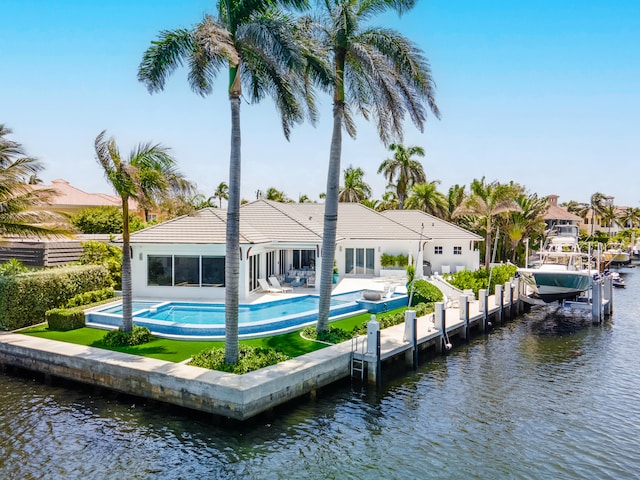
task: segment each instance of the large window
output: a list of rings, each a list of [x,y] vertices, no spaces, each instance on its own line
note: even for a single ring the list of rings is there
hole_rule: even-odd
[[[200,286],[200,256],[174,256],[174,286]]]
[[[202,257],[202,286],[223,287],[225,286],[225,257]]]
[[[293,250],[293,259],[292,268],[295,270],[314,270],[315,266],[316,250]]]
[[[365,275],[373,275],[375,266],[375,249],[371,248],[345,248],[345,262],[346,274]]]
[[[173,271],[173,260],[172,256],[147,256],[148,274],[148,285],[169,286],[173,285],[173,279],[172,275]]]
[[[225,287],[225,257],[183,256],[151,256],[147,256],[148,276],[147,285],[152,286],[180,286],[203,287]]]

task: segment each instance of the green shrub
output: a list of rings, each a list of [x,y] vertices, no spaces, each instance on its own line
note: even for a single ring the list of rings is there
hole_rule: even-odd
[[[473,272],[466,270],[451,274],[446,277],[447,281],[461,290],[472,289],[477,298],[478,293],[480,289],[487,289],[489,293],[495,292],[495,286],[499,284],[503,284],[515,275],[517,268],[515,265],[508,264],[493,266],[491,277],[491,285],[489,285],[489,271],[485,269],[481,269]]]
[[[239,347],[239,358],[237,363],[231,365],[225,364],[224,360],[225,354],[224,348],[215,348],[197,353],[188,364],[194,366],[215,370],[238,374],[242,374],[282,362],[291,358],[275,349],[256,347],[241,344]]]
[[[443,293],[434,285],[423,279],[414,280],[413,287],[412,307],[421,303],[431,303],[443,301]]]
[[[147,343],[153,339],[151,332],[145,327],[134,325],[132,332],[124,332],[120,329],[110,331],[103,337],[102,342],[105,346],[112,347],[119,347],[140,345]]]
[[[83,209],[71,218],[71,223],[83,233],[88,234],[117,234],[122,233],[123,227],[123,214],[120,208],[113,206],[101,206],[99,207],[91,207]],[[131,232],[139,230],[145,227],[144,222],[137,216],[130,214],[129,219],[129,226]]]
[[[83,251],[78,261],[79,264],[88,265],[104,265],[108,270],[115,288],[120,289],[121,285],[122,248],[102,242],[93,240],[82,243]]]
[[[404,254],[397,254],[395,258],[395,264],[400,267],[406,267],[408,264],[408,255]]]
[[[47,310],[64,306],[73,296],[88,291],[101,289],[109,286],[110,282],[108,273],[105,267],[94,265],[81,266],[75,265],[24,273],[8,277],[0,277],[0,329],[12,330],[40,323],[45,320],[45,314]]]
[[[85,317],[83,309],[84,308],[76,307],[74,308],[59,308],[48,310],[45,315],[49,330],[66,331],[85,327]]]
[[[394,266],[396,261],[396,257],[393,255],[382,253],[380,257],[380,262],[382,267],[390,267]]]
[[[27,269],[20,260],[15,258],[11,258],[1,265],[0,266],[0,276],[14,276],[27,271]]]
[[[94,290],[78,294],[73,297],[66,303],[66,307],[69,308],[86,305],[99,302],[103,300],[110,299],[115,297],[115,290],[111,287],[107,287],[99,290]]]
[[[359,335],[363,335],[367,333],[367,326],[369,319],[356,326],[350,331],[335,327],[329,326],[328,331],[318,335],[315,326],[308,326],[303,329],[302,334],[307,338],[314,339],[325,342],[335,344],[349,340],[354,337]],[[405,316],[404,312],[398,312],[393,314],[381,315],[376,318],[380,326],[380,330],[386,328],[403,323],[405,320]],[[420,303],[415,306],[416,316],[419,317],[426,315],[434,311],[434,307],[433,303]]]

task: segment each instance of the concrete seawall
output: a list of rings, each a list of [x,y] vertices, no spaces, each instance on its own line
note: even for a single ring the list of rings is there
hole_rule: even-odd
[[[351,351],[349,343],[332,346],[282,363],[243,375],[237,375],[131,355],[11,333],[1,333],[0,338],[0,363],[39,372],[109,389],[239,420],[245,420],[276,406],[330,384],[348,376]]]

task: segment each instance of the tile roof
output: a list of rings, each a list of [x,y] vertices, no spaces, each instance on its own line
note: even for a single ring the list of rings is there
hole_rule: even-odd
[[[407,226],[415,231],[420,232],[424,224],[423,236],[436,239],[456,239],[483,240],[482,237],[463,228],[422,211],[418,210],[388,210],[381,213],[385,216]]]
[[[51,185],[38,184],[29,186],[34,190],[49,189],[55,190],[56,194],[51,198],[50,203],[53,207],[86,207],[109,206],[121,207],[121,200],[119,196],[102,193],[89,193],[71,185],[68,181],[61,179],[52,180]],[[129,206],[131,210],[137,208],[137,203],[133,200],[129,200]]]
[[[321,244],[324,218],[324,204],[304,203],[280,203],[262,199],[240,206],[240,235],[242,244],[253,244],[274,242]],[[480,237],[452,224],[418,211],[403,211],[411,216],[394,217],[394,214],[380,213],[356,203],[340,203],[339,208],[337,235],[337,241],[343,241],[347,239],[360,240],[413,240],[419,237],[421,224],[431,222],[438,227],[429,229],[434,235],[425,232],[425,236],[433,236],[438,234],[440,238],[459,238],[480,239]],[[183,216],[131,234],[131,243],[225,244],[226,240],[226,210],[206,208],[191,216]]]

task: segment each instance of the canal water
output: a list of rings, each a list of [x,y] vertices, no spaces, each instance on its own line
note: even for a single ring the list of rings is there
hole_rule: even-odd
[[[0,476],[4,479],[307,479],[640,479],[640,370],[636,356],[640,346],[640,268],[621,269],[628,287],[615,290],[615,314],[601,326],[592,326],[588,317],[554,308],[539,309],[456,349],[446,356],[426,361],[417,371],[393,376],[378,390],[345,383],[310,400],[289,405],[272,415],[250,423],[229,423],[141,400],[60,384],[47,385],[31,377],[0,373]]]

